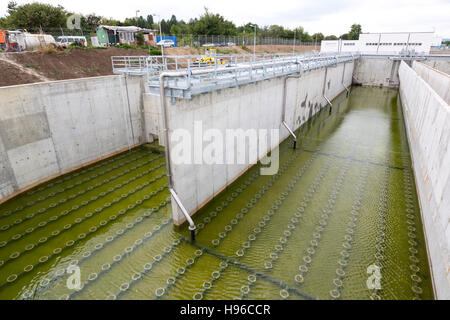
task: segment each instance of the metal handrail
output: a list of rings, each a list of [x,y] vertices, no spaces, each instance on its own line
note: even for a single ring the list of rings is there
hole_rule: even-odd
[[[205,66],[194,63],[200,56],[187,55],[183,56],[136,56],[112,57],[113,72],[117,74],[139,74],[147,76],[149,92],[159,94],[160,79],[159,75],[163,72],[178,73],[169,77],[164,83],[167,95],[174,97],[189,98],[196,94],[272,78],[305,72],[325,67],[333,67],[340,63],[356,59],[360,56],[352,54],[328,55],[330,54],[317,55],[264,54],[256,55],[214,55],[214,63]],[[225,63],[218,63],[219,59],[224,59]]]

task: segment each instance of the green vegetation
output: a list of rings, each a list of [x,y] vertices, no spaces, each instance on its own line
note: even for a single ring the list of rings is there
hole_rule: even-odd
[[[178,20],[174,14],[167,20],[161,19],[160,25],[162,33],[178,36],[183,35],[183,39],[178,45],[192,45],[196,36],[226,35],[231,36],[254,36],[254,23],[248,23],[242,26],[237,26],[231,21],[219,14],[210,12],[206,7],[204,13],[197,18],[191,18],[188,22]],[[66,19],[74,13],[66,10],[61,6],[56,6],[35,2],[29,4],[19,5],[14,1],[10,1],[7,6],[7,17],[0,17],[0,28],[13,29],[26,29],[36,33],[40,28],[47,32],[51,30],[56,31],[66,27]],[[155,23],[152,15],[129,18],[122,21],[106,18],[92,13],[81,18],[81,29],[85,32],[91,33],[95,31],[98,25],[131,26],[138,26],[144,28],[159,30],[159,24]],[[303,42],[319,42],[324,39],[329,40],[338,39],[337,35],[329,35],[325,36],[321,33],[315,33],[311,35],[300,26],[291,30],[279,25],[257,26],[257,35],[261,37],[267,37],[293,39]],[[361,31],[361,24],[353,24],[349,32],[339,37],[343,39],[357,39]],[[138,46],[143,44],[143,36],[139,32],[136,36]]]
[[[67,12],[60,6],[56,7],[48,4],[38,3],[37,2],[18,6],[16,2],[12,1],[8,3],[7,9],[8,16],[1,21],[3,27],[7,27],[13,29],[23,28],[28,29],[50,28],[54,27],[65,26],[67,17]]]
[[[157,48],[145,45],[138,46],[134,46],[127,44],[117,44],[113,47],[125,49],[144,50],[150,50],[150,54],[153,55],[160,55],[162,54],[160,50]]]
[[[162,55],[162,54],[161,50],[157,49],[151,49],[150,51],[150,55]]]
[[[137,32],[136,35],[136,41],[139,46],[145,45],[144,44],[144,40],[145,42],[144,35],[142,32]]]
[[[91,50],[95,49],[104,50],[108,49],[108,47],[96,46],[81,47],[73,43],[69,45],[65,50],[66,53],[72,52],[74,50]]]
[[[349,33],[347,33],[341,36],[342,39],[347,40],[358,40],[359,38],[359,34],[363,33],[362,32],[362,28],[360,24],[353,24],[350,29]]]
[[[229,49],[218,49],[215,51],[219,54],[230,54],[231,52],[231,50]]]
[[[28,64],[25,65],[26,68],[30,68],[35,70],[38,71],[40,70],[40,66],[39,66]]]
[[[56,69],[54,69],[51,73],[49,70],[48,75],[48,76],[53,77],[58,77],[60,75],[60,71]]]
[[[117,44],[113,47],[119,48],[126,49],[138,49],[136,48],[138,47],[134,46],[124,43],[125,44]]]

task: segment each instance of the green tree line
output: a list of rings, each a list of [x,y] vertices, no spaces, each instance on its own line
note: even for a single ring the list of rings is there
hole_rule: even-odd
[[[254,23],[248,23],[242,26],[236,26],[232,21],[225,19],[222,15],[210,12],[206,7],[204,13],[197,18],[192,18],[188,21],[178,20],[174,14],[168,19],[155,20],[153,15],[151,15],[128,18],[122,21],[93,14],[82,15],[81,22],[81,29],[88,31],[95,31],[98,25],[131,26],[138,26],[142,28],[154,29],[159,30],[159,22],[163,34],[180,35],[184,34],[199,35],[217,35],[240,36],[244,35],[251,36],[254,34]],[[0,28],[9,29],[45,30],[61,28],[66,28],[66,24],[67,18],[73,14],[61,6],[53,6],[48,4],[36,2],[22,5],[18,5],[15,1],[10,1],[7,6],[7,15],[4,17],[0,17]],[[339,36],[333,35],[325,35],[321,33],[309,34],[302,26],[292,29],[286,28],[280,25],[257,26],[257,35],[261,37],[296,39],[302,42],[320,42],[321,40],[352,39],[358,39],[359,35],[362,32],[360,24],[353,24],[348,33]]]

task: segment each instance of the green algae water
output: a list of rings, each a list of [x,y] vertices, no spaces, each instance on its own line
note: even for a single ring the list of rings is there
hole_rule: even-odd
[[[198,228],[195,244],[190,243],[187,227],[175,228],[172,223],[170,199],[167,184],[164,154],[140,147],[58,178],[24,193],[0,205],[0,299],[432,299],[433,295],[425,244],[409,151],[398,92],[392,89],[355,87],[348,98],[342,95],[336,99],[331,114],[326,107],[298,130],[298,149],[292,150],[292,140],[287,139],[280,146],[280,165],[278,173],[272,176],[260,176],[258,165],[252,168],[194,216]],[[78,273],[82,282],[78,286],[75,280]]]

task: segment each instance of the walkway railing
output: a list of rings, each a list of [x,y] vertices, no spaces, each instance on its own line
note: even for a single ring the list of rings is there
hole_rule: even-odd
[[[159,75],[162,71],[177,72],[178,76],[165,79],[166,96],[189,98],[196,94],[217,90],[295,73],[300,73],[324,67],[333,67],[339,63],[356,60],[360,56],[348,53],[335,55],[303,55],[281,54],[233,55],[215,55],[209,60],[202,59],[202,56],[142,56],[112,57],[113,72],[117,74],[138,74],[147,76],[149,92],[159,94],[160,79]]]

